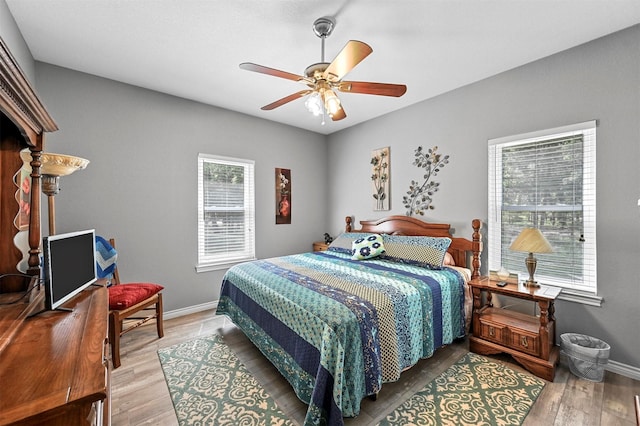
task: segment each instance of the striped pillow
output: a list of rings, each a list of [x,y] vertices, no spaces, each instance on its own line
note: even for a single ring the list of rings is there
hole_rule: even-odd
[[[383,239],[386,252],[383,257],[390,260],[435,268],[442,268],[445,257],[452,240],[447,237],[406,236],[396,235],[384,235]]]
[[[328,250],[342,253],[347,254],[352,254],[352,249],[353,241],[362,237],[363,235],[362,233],[348,232],[343,232],[335,238],[329,246]]]

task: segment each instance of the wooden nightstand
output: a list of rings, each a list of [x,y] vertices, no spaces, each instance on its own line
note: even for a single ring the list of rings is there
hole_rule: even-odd
[[[543,285],[539,287],[527,287],[522,284],[510,283],[503,287],[496,286],[499,281],[490,280],[487,276],[469,281],[473,294],[473,315],[472,330],[473,334],[470,338],[470,351],[480,354],[508,353],[525,368],[540,377],[550,381],[554,379],[556,366],[559,360],[559,349],[555,344],[555,333],[554,302],[562,289]],[[505,309],[494,308],[492,302],[492,293],[533,301],[538,304],[540,314],[539,317]],[[486,292],[486,300],[483,305],[482,292]]]
[[[314,242],[313,245],[313,251],[326,251],[328,247],[330,245],[324,242]]]

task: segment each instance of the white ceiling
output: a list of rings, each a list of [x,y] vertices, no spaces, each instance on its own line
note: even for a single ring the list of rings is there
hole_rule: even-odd
[[[482,79],[630,26],[640,22],[640,0],[326,0],[322,1],[300,0],[5,0],[36,60],[92,74],[324,134],[329,134]],[[407,93],[400,98],[344,93],[338,93],[348,116],[343,121],[322,123],[307,111],[302,100],[297,100],[271,111],[261,111],[260,107],[304,88],[301,83],[242,70],[237,66],[242,62],[252,62],[300,75],[308,65],[320,61],[321,42],[312,31],[312,23],[321,16],[334,16],[337,25],[325,44],[325,59],[330,62],[350,38],[363,41],[373,47],[373,53],[348,74],[347,80],[407,84]]]

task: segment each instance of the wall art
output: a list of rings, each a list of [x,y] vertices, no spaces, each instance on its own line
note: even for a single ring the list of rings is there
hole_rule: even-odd
[[[437,154],[437,145],[425,151],[420,145],[415,151],[413,165],[425,170],[423,177],[424,181],[422,184],[418,181],[412,180],[407,195],[403,196],[403,203],[407,210],[406,215],[411,216],[414,214],[424,215],[425,210],[435,209],[432,203],[432,197],[434,193],[438,191],[440,184],[429,179],[436,176],[439,171],[448,163],[449,155],[442,156],[441,154]]]
[[[372,167],[371,171],[372,191],[373,192],[372,196],[374,201],[373,206],[373,210],[377,211],[386,210],[390,210],[390,197],[389,193],[390,187],[390,147],[385,147],[372,151],[371,160],[370,162]]]
[[[291,169],[277,168],[275,169],[276,203],[276,224],[291,224],[292,199],[291,198]]]

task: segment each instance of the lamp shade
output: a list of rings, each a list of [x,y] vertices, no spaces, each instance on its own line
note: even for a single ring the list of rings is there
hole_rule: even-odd
[[[510,246],[510,250],[533,253],[549,253],[553,252],[551,245],[538,228],[524,228]]]
[[[321,97],[318,92],[314,92],[306,99],[305,104],[306,108],[315,116],[320,116],[323,112],[323,106]]]
[[[65,176],[70,174],[77,170],[85,169],[89,163],[89,160],[82,158],[70,155],[42,152],[40,160],[41,164],[40,175],[59,176]],[[30,171],[31,169],[30,163],[32,159],[29,149],[24,149],[20,152],[21,158],[26,168]]]
[[[332,116],[337,113],[340,108],[341,103],[339,99],[333,91],[330,89],[325,92],[324,97],[325,101],[324,102],[325,110]]]

